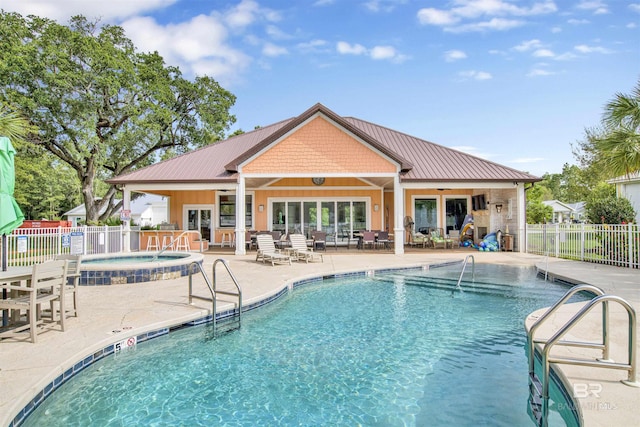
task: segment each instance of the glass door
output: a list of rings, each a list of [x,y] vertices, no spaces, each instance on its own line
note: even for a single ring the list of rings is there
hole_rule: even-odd
[[[190,207],[186,207],[186,225],[185,230],[195,230],[200,232],[202,239],[211,242],[211,220],[213,217],[213,209],[210,207],[197,207],[194,206]]]
[[[468,212],[468,198],[447,198],[445,202],[446,224],[446,229],[445,233],[448,234],[452,230],[461,230],[464,219]]]
[[[287,205],[287,212],[288,214],[286,219],[287,223],[287,228],[289,234],[294,233],[301,234],[302,232],[301,207],[301,203],[295,203],[289,202]]]
[[[272,231],[279,231],[284,234],[286,234],[286,206],[285,202],[274,202],[272,205]]]
[[[438,228],[437,219],[437,199],[415,199],[414,204],[414,209],[415,213],[414,218],[415,226],[415,231],[425,234],[429,233],[429,228]]]
[[[311,238],[311,232],[317,230],[317,204],[316,200],[311,202],[303,202],[303,214],[304,216],[303,231],[307,237],[307,238]]]
[[[325,232],[329,235],[333,235],[335,231],[335,202],[331,201],[327,202],[321,202],[321,230]]]

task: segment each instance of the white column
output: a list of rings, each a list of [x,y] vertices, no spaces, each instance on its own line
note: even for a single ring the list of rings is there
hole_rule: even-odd
[[[401,187],[399,175],[394,176],[394,248],[396,256],[404,254],[404,244],[405,237],[403,220],[404,216],[404,189]]]
[[[131,231],[130,224],[130,215],[128,220],[124,221],[123,242],[123,252],[130,252],[131,250],[130,244],[131,240],[130,235]],[[130,207],[131,193],[125,186],[123,189],[123,210],[129,210],[130,212]]]
[[[517,186],[517,196],[516,200],[517,210],[517,230],[515,234],[517,236],[517,240],[515,243],[514,251],[516,251],[516,247],[518,248],[518,252],[526,252],[525,230],[526,224],[526,196],[523,183],[519,183]]]
[[[244,255],[246,254],[244,241],[245,243],[245,179],[240,173],[236,190],[236,213],[235,244],[235,255]]]

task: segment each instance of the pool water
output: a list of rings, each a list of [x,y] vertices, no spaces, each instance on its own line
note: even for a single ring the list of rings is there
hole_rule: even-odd
[[[464,292],[453,291],[460,266],[426,272],[408,271],[353,278],[333,279],[301,286],[279,301],[244,315],[242,329],[211,339],[209,326],[181,329],[99,361],[69,381],[40,405],[23,425],[32,426],[210,425],[397,426],[478,426],[533,426],[526,410],[528,398],[524,319],[532,310],[553,304],[567,289],[535,278],[535,269],[481,265],[476,267],[476,283],[463,283]],[[562,416],[554,412],[551,425],[565,425]]]

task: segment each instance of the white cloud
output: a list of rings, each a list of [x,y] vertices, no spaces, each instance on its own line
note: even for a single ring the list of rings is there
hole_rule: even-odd
[[[425,8],[420,10],[419,10],[417,15],[418,19],[421,24],[430,25],[446,26],[454,24],[460,21],[460,19],[454,16],[451,12],[429,8]]]
[[[406,3],[406,0],[370,0],[363,3],[366,8],[372,12],[390,12],[394,10],[397,6]]]
[[[320,39],[315,39],[308,42],[298,43],[296,47],[302,52],[307,53],[311,53],[328,52],[328,42],[324,40]]]
[[[545,69],[539,68],[535,68],[525,75],[528,77],[532,77],[547,76],[557,74],[555,73]]]
[[[262,52],[265,56],[272,57],[276,57],[288,54],[288,50],[286,48],[270,43],[266,43],[263,47]]]
[[[629,9],[630,9],[635,12],[640,13],[640,3],[633,3],[628,5]]]
[[[140,51],[158,51],[168,64],[179,66],[185,74],[208,75],[222,83],[227,82],[246,68],[252,60],[241,51],[231,48],[228,44],[228,31],[218,16],[211,16],[199,15],[188,21],[164,26],[157,24],[155,20],[147,17],[134,18],[121,23],[127,34]]]
[[[579,9],[591,11],[596,15],[601,14],[608,14],[609,12],[608,6],[602,1],[598,0],[583,0],[575,7]]]
[[[278,13],[270,9],[261,7],[258,3],[252,0],[242,0],[238,5],[230,9],[224,13],[224,20],[227,26],[236,29],[243,29],[259,20],[264,20],[270,22],[275,22],[280,20],[280,17]]]
[[[467,56],[465,52],[458,50],[452,50],[445,52],[445,61],[448,62],[452,62],[463,59],[467,58]]]
[[[614,53],[610,50],[602,47],[596,46],[580,45],[578,45],[573,48],[577,51],[584,54],[593,53],[607,54]]]
[[[337,50],[339,54],[359,55],[366,54],[367,50],[363,45],[357,44],[352,45],[348,43],[340,40],[337,44]]]
[[[17,12],[25,16],[31,14],[52,19],[65,24],[72,15],[85,15],[89,20],[100,19],[104,22],[112,22],[118,19],[125,19],[143,13],[164,8],[173,4],[178,0],[139,0],[133,1],[127,0],[91,1],[81,0],[13,0],[10,5],[1,4],[6,2],[0,2],[0,7],[6,10]]]
[[[277,26],[273,25],[268,25],[265,30],[266,34],[271,38],[275,40],[287,40],[292,39],[292,36],[279,29]]]
[[[551,58],[555,57],[555,55],[552,50],[546,49],[538,49],[532,53],[533,56],[539,58]]]
[[[525,21],[519,20],[496,18],[490,20],[457,26],[453,26],[444,28],[444,31],[454,33],[478,32],[493,31],[504,31],[525,25]]]
[[[534,2],[530,7],[520,6],[512,2],[504,0],[457,0],[452,2],[453,6],[448,9],[422,8],[417,13],[418,21],[424,25],[434,25],[444,27],[446,31],[455,33],[489,31],[502,31],[524,25],[524,21],[517,19],[509,19],[515,17],[526,17],[552,13],[558,10],[553,0],[545,0]]]
[[[372,59],[376,60],[391,59],[397,56],[397,53],[394,47],[388,46],[376,46],[371,49],[370,55]]]
[[[373,48],[369,49],[360,44],[351,44],[347,42],[341,41],[336,44],[336,49],[339,54],[348,55],[366,55],[375,60],[389,60],[398,63],[405,61],[407,57],[397,52],[395,48],[391,46],[374,46]]]
[[[570,19],[566,22],[569,23],[571,25],[585,25],[590,24],[590,21],[585,19]]]
[[[539,49],[542,47],[542,43],[537,39],[531,39],[533,40],[524,41],[521,43],[513,47],[512,49],[521,52],[525,52],[530,50]]]
[[[464,71],[457,74],[464,79],[481,80],[479,81],[492,79],[492,75],[489,73],[481,71],[469,70],[471,71]]]

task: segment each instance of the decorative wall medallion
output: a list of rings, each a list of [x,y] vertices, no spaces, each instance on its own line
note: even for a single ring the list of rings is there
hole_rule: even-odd
[[[312,180],[313,184],[318,185],[323,185],[325,181],[325,178],[321,177],[314,177],[316,178],[312,178]]]

